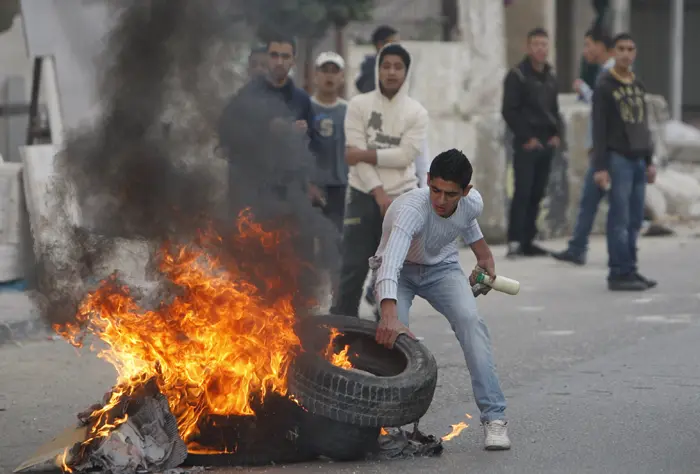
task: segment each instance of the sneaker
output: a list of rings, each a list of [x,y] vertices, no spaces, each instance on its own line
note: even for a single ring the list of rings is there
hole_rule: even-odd
[[[519,256],[522,256],[523,254],[520,244],[517,242],[510,242],[508,245],[508,249],[507,251],[506,258],[513,259]]]
[[[576,254],[569,249],[567,249],[561,252],[553,252],[551,255],[553,258],[559,261],[571,263],[578,265],[585,265],[585,257]]]
[[[486,450],[509,450],[511,447],[511,442],[508,436],[507,427],[507,422],[504,420],[493,420],[492,422],[483,422],[485,438],[484,446]]]
[[[636,272],[635,276],[638,280],[646,284],[649,289],[656,287],[658,283],[657,281],[646,277]]]
[[[530,257],[534,257],[549,256],[550,252],[535,244],[530,244],[522,247],[523,251],[523,255]]]
[[[644,291],[650,288],[647,283],[637,278],[636,274],[632,274],[608,279],[608,289],[612,291]]]

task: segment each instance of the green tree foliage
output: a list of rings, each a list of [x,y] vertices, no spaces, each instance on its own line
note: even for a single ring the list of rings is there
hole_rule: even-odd
[[[343,26],[352,21],[365,20],[370,18],[374,0],[257,0],[249,3],[250,13],[258,27],[259,37],[265,38],[275,34],[281,34],[303,38],[312,39],[318,38],[324,35],[328,28],[334,25]]]

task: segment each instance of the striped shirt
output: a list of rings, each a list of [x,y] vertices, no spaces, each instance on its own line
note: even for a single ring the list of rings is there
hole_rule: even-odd
[[[376,285],[377,301],[388,299],[397,299],[398,277],[404,262],[425,265],[458,262],[458,247],[455,239],[461,236],[469,245],[483,238],[477,219],[483,210],[483,200],[478,191],[473,190],[459,201],[457,208],[451,216],[446,218],[438,216],[433,209],[430,200],[430,191],[427,187],[410,191],[397,198],[390,206],[384,219],[380,244],[373,260],[376,268],[376,263],[381,261],[376,276]]]

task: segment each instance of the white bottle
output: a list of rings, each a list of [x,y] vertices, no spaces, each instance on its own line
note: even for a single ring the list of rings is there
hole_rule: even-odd
[[[512,295],[516,295],[519,293],[520,283],[516,280],[501,276],[497,276],[494,281],[485,273],[480,273],[476,279],[476,283],[481,283],[486,285],[497,291]]]

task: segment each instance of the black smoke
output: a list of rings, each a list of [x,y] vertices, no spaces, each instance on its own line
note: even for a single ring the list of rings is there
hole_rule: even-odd
[[[105,55],[100,61],[100,99],[103,111],[99,122],[70,136],[56,163],[53,239],[37,239],[38,291],[45,320],[53,325],[74,321],[77,307],[95,281],[119,266],[118,251],[128,242],[139,242],[153,271],[162,245],[196,242],[202,230],[212,227],[223,240],[211,249],[224,264],[247,272],[249,279],[271,293],[264,282],[275,278],[295,287],[299,314],[308,311],[309,298],[316,295],[326,271],[332,271],[337,260],[334,228],[308,200],[305,185],[312,172],[314,160],[303,140],[292,130],[271,130],[268,119],[282,106],[272,101],[241,100],[234,115],[222,118],[222,109],[235,91],[246,80],[243,57],[253,37],[250,27],[254,2],[243,0],[143,0],[113,3],[116,26],[109,34]],[[303,277],[296,280],[281,258],[283,251],[272,251],[261,243],[241,245],[237,223],[238,212],[248,207],[265,229],[286,229],[293,235],[288,244],[305,263]],[[80,209],[80,219],[72,218],[71,201]]]

